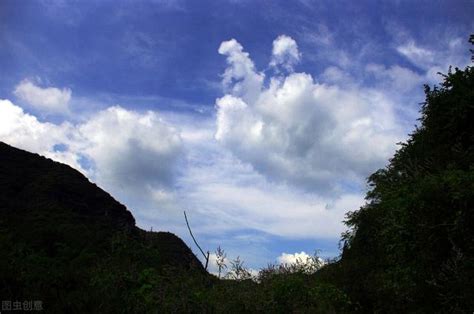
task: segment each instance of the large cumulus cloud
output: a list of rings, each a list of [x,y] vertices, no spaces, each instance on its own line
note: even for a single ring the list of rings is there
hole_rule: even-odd
[[[58,161],[68,164],[77,169],[81,169],[78,159],[78,155],[69,151],[61,151],[55,150],[55,145],[73,141],[76,137],[76,133],[73,126],[69,123],[55,124],[47,122],[41,122],[33,115],[26,113],[21,107],[17,106],[10,101],[0,99],[0,140],[19,148],[38,153]]]
[[[66,122],[59,124],[41,121],[8,100],[0,100],[0,139],[11,145],[37,153],[67,164],[80,171],[134,209],[139,218],[149,215],[158,216],[156,210],[172,206],[174,180],[178,165],[183,153],[182,141],[178,131],[169,125],[155,112],[137,112],[117,106],[110,107],[77,124]],[[155,213],[150,213],[150,203],[154,204]]]
[[[231,40],[221,44],[220,52],[227,56],[228,68],[224,76],[225,83],[229,86],[225,95],[216,101],[217,113],[217,129],[215,138],[242,160],[251,164],[255,169],[269,178],[279,181],[298,185],[312,190],[336,192],[345,182],[364,177],[374,170],[383,165],[396,148],[395,144],[404,138],[404,133],[397,120],[394,104],[382,93],[374,89],[357,86],[342,87],[336,84],[320,83],[307,73],[291,73],[286,76],[277,76],[269,78],[267,84],[262,83],[263,75],[258,73],[248,55],[237,41]],[[247,69],[233,76],[233,80],[227,79],[230,73],[242,68]],[[222,47],[236,47],[231,50]]]
[[[122,186],[128,189],[133,188],[133,192],[142,192],[151,187],[165,187],[173,185],[174,173],[182,150],[181,139],[177,131],[168,125],[154,112],[139,113],[115,106],[100,112],[83,124],[79,125],[77,129],[83,140],[81,151],[93,160],[96,170],[96,175],[106,186]]]

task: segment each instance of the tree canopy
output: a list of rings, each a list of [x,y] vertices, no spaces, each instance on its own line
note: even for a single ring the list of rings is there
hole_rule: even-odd
[[[474,68],[470,66],[463,70],[456,68],[445,74],[439,87],[425,86],[426,101],[422,104],[420,124],[395,154],[386,168],[378,170],[368,178],[369,190],[366,196],[366,203],[360,210],[348,213],[346,223],[351,228],[343,237],[344,248],[340,264],[346,278],[342,280],[346,290],[362,307],[373,311],[394,312],[416,311],[427,312],[472,310],[474,306],[474,240],[472,236],[474,219]],[[474,44],[474,35],[469,39]]]

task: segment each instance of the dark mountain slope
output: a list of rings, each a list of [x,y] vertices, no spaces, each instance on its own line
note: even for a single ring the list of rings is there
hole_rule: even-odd
[[[156,278],[171,270],[189,272],[205,277],[205,272],[201,264],[181,239],[168,232],[147,232],[136,227],[134,218],[127,209],[77,171],[68,166],[28,152],[16,149],[0,141],[0,296],[2,300],[41,300],[49,311],[75,310],[80,311],[100,305],[107,309],[106,300],[124,303],[130,309],[137,310],[138,302],[147,296],[148,290],[139,290],[148,285],[149,276]]]
[[[0,142],[0,206],[2,213],[8,215],[8,217],[19,216],[23,219],[27,218],[26,215],[32,211],[52,211],[56,209],[67,209],[68,213],[75,215],[84,222],[92,222],[101,221],[115,227],[126,230],[131,230],[135,225],[135,220],[129,211],[121,204],[116,201],[107,193],[90,182],[79,172],[66,165],[52,161],[46,158],[17,149]]]

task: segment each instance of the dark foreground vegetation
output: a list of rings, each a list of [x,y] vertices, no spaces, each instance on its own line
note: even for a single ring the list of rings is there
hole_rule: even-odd
[[[388,165],[370,176],[366,205],[347,216],[348,231],[343,236],[341,258],[314,272],[304,268],[272,267],[261,271],[257,281],[239,275],[237,280],[221,280],[207,273],[186,245],[177,237],[169,233],[143,231],[136,227],[132,215],[109,195],[69,167],[0,143],[0,300],[7,301],[39,300],[46,313],[173,313],[192,312],[347,313],[351,312],[372,313],[472,313],[474,306],[474,67],[455,69],[445,75],[441,87],[426,88],[426,100],[421,109],[420,125],[400,148]]]
[[[304,267],[294,271],[289,268],[277,268],[262,274],[260,285],[252,280],[244,268],[235,266],[229,272],[236,280],[221,280],[207,273],[188,247],[174,234],[162,232],[146,232],[136,227],[134,219],[126,208],[75,170],[67,166],[34,154],[17,149],[0,142],[0,298],[14,308],[13,303],[20,300],[22,309],[24,301],[41,301],[41,307],[48,313],[115,313],[250,312],[285,312],[298,309],[310,312],[326,312],[344,308],[349,303],[344,294],[332,285],[316,281],[307,275]]]

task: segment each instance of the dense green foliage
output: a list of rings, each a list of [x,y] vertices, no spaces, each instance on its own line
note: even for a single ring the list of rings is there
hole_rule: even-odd
[[[385,312],[466,312],[474,309],[474,92],[474,67],[469,67],[464,70],[456,69],[448,73],[440,87],[430,88],[425,86],[426,100],[421,109],[421,124],[397,152],[387,167],[372,174],[369,179],[370,190],[367,195],[367,203],[358,211],[350,213],[347,218],[347,223],[352,229],[344,235],[344,248],[341,260],[335,268],[341,284],[353,300],[357,300],[364,311]]]

